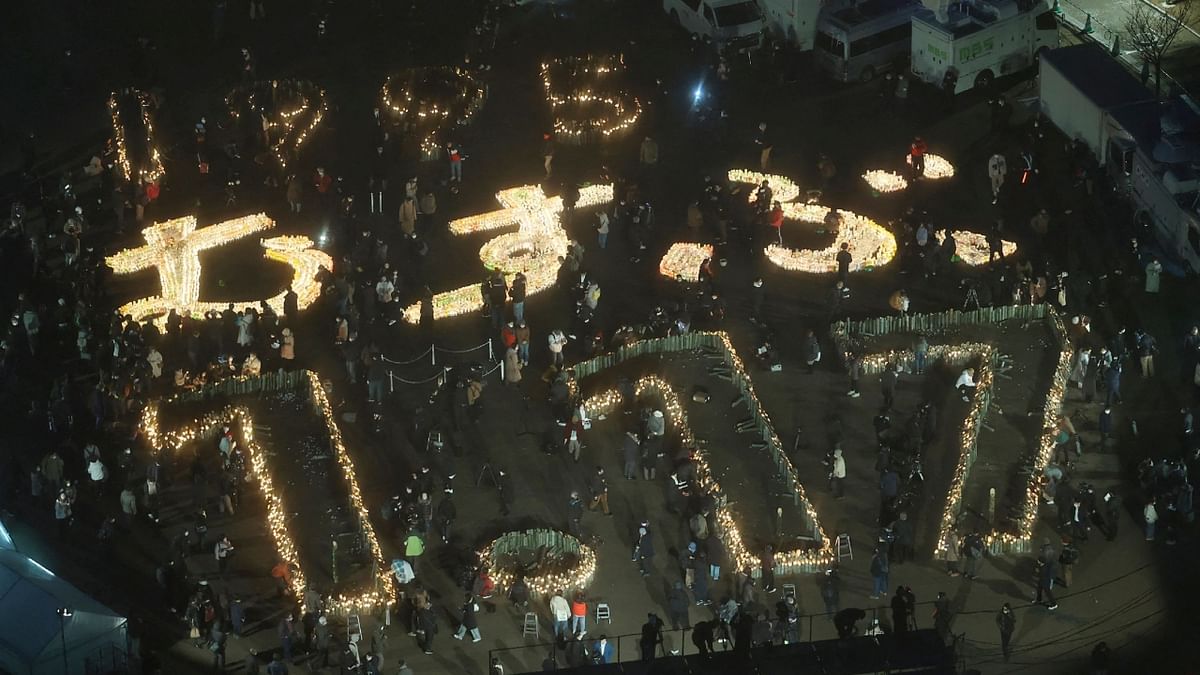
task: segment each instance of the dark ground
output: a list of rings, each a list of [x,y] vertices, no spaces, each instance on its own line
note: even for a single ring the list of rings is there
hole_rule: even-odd
[[[561,5],[566,20],[553,21],[543,6],[520,9],[505,20],[490,79],[490,101],[464,134],[466,186],[457,198],[439,191],[440,214],[448,218],[493,208],[495,190],[540,179],[539,135],[549,122],[535,68],[542,55],[605,49],[626,51],[632,87],[646,103],[645,125],[622,141],[596,149],[563,148],[556,160],[558,174],[596,180],[602,164],[631,165],[642,131],[656,135],[663,165],[648,185],[660,217],[647,256],[635,266],[617,233],[604,253],[589,245],[587,264],[605,289],[597,322],[606,327],[645,316],[655,301],[678,292],[656,275],[656,261],[672,240],[684,238],[683,209],[703,177],[756,162],[749,139],[761,118],[779,133],[773,158],[778,171],[811,184],[818,152],[828,153],[839,167],[826,201],[884,220],[916,202],[936,223],[980,230],[999,212],[1030,255],[1055,257],[1075,273],[1129,268],[1117,242],[1123,241],[1124,210],[1098,199],[1086,202],[1057,180],[1063,165],[1056,145],[1047,148],[1042,180],[1030,193],[1006,192],[997,211],[988,205],[984,164],[995,143],[1012,147],[1020,132],[987,138],[987,110],[977,95],[966,95],[949,115],[916,85],[909,112],[884,111],[873,87],[835,87],[803,71],[795,84],[754,69],[739,69],[723,96],[732,123],[725,139],[701,127],[686,103],[702,71],[665,19],[641,4]],[[200,116],[219,117],[221,96],[234,82],[238,46],[255,49],[262,77],[298,76],[323,83],[335,104],[328,123],[300,156],[300,176],[322,163],[356,187],[364,184],[371,108],[384,75],[409,64],[457,61],[476,6],[387,6],[382,20],[370,15],[370,4],[336,7],[327,46],[316,45],[313,13],[299,6],[276,7],[265,24],[247,24],[241,4],[231,6],[223,42],[210,41],[208,10],[139,2],[108,6],[20,5],[0,32],[0,53],[9,64],[3,88],[23,104],[2,113],[6,138],[31,128],[43,139],[39,168],[81,165],[107,131],[103,99],[112,87],[133,83],[161,87],[168,98],[159,127],[167,144],[168,190],[150,218],[198,213],[203,223],[261,208],[278,219],[282,230],[317,234],[325,224],[315,208],[298,217],[286,213],[280,191],[267,191],[249,177],[238,209],[226,209],[219,197],[224,166],[201,183],[190,160],[191,126]],[[927,554],[893,572],[892,581],[913,584],[922,603],[945,589],[953,599],[968,666],[987,672],[1075,672],[1098,639],[1109,640],[1124,671],[1141,672],[1151,657],[1173,660],[1171,626],[1187,625],[1195,541],[1187,534],[1174,551],[1145,545],[1131,517],[1116,544],[1090,543],[1056,614],[1022,604],[1030,590],[1031,561],[1015,557],[991,561],[976,584],[947,579]],[[749,280],[761,273],[768,283],[767,317],[780,339],[785,371],[755,376],[756,387],[786,442],[803,427],[811,448],[793,458],[828,532],[849,531],[857,557],[844,563],[843,605],[869,606],[867,567],[876,504],[867,443],[847,443],[865,456],[850,461],[850,497],[838,509],[825,491],[820,432],[828,407],[844,407],[850,433],[868,435],[876,394],[866,381],[862,400],[845,400],[845,380],[828,361],[812,379],[798,374],[801,329],[822,326],[828,281],[778,272],[744,249],[731,245],[719,281],[731,301],[728,328],[740,353],[751,354],[757,334],[746,322]],[[454,545],[474,547],[502,529],[564,523],[565,494],[582,485],[583,471],[562,458],[546,458],[522,431],[548,423],[537,375],[545,364],[544,332],[567,323],[567,300],[553,291],[530,300],[526,309],[534,334],[534,365],[525,374],[531,405],[491,384],[481,425],[467,432],[457,494],[461,524]],[[90,536],[69,547],[50,546],[37,532],[51,525],[41,508],[12,527],[23,548],[113,606],[144,620],[149,643],[163,654],[166,672],[187,672],[209,655],[176,640],[187,632],[159,609],[149,588],[162,543],[141,530],[123,540],[107,564],[97,565]],[[637,517],[662,511],[660,491],[614,479],[613,519],[588,515],[584,525],[606,541],[591,596],[614,606],[613,634],[633,633],[647,610],[660,611],[671,569],[663,541],[655,575],[639,584],[624,559]],[[1141,457],[1161,449],[1179,405],[1193,402],[1192,392],[1166,381],[1142,384],[1129,372],[1122,428],[1136,418],[1143,434],[1080,460],[1080,475],[1101,485],[1118,484]],[[420,460],[407,433],[427,389],[400,392],[386,433],[376,437],[361,423],[345,429],[369,503],[393,494]],[[1108,307],[1097,314],[1098,332],[1122,323],[1146,326],[1166,345],[1197,317],[1188,283],[1167,280],[1163,294],[1149,298],[1134,279],[1115,282]],[[485,650],[522,646],[518,614],[501,600],[497,613],[481,617],[484,645],[450,643],[445,620],[436,657],[423,657],[396,628],[384,654],[407,658],[417,672],[483,672]],[[919,133],[959,167],[959,177],[946,186],[922,186],[912,194],[871,198],[857,175],[867,168],[896,168],[912,133]],[[260,596],[265,630],[230,647],[231,663],[251,644],[268,651],[275,643],[266,572],[269,548],[252,500],[227,528],[242,549],[234,566],[238,591]],[[894,267],[853,277],[852,317],[886,313],[886,297],[898,285],[908,288],[916,312],[959,305],[961,292],[949,284],[899,277]],[[277,287],[250,241],[210,255],[204,293],[251,290]],[[990,415],[997,432],[983,432],[983,451],[1025,448],[1024,397],[1037,392],[1036,376],[1000,382],[1006,416]],[[460,242],[434,234],[431,255],[438,290],[479,280],[475,252],[483,237]],[[331,315],[319,309],[299,335],[300,358],[334,379],[352,408],[362,393],[344,387],[324,342]],[[486,456],[514,466],[518,491],[511,519],[496,519],[497,493],[473,483]],[[1006,600],[1018,607],[1017,654],[1012,664],[1000,664],[992,614]],[[487,330],[472,316],[439,323],[438,344],[461,348],[482,343]],[[28,461],[41,455],[41,436],[11,410],[5,440]],[[1040,247],[1022,225],[1039,203],[1054,212],[1060,233]],[[416,332],[403,328],[379,335],[390,355],[418,354]],[[795,578],[804,613],[822,611],[815,578]],[[545,652],[533,647],[505,655],[509,672],[539,665]],[[152,275],[111,284],[114,301],[154,288]],[[20,287],[28,266],[8,249],[3,287]],[[145,67],[129,54],[135,35],[151,35],[158,47]],[[692,425],[717,439],[730,432],[718,417],[695,413]],[[439,570],[431,574],[442,607],[456,605],[458,594]],[[122,237],[100,233],[94,242],[110,252],[138,240],[129,230]],[[601,423],[588,440],[590,457],[603,451],[613,431]],[[1006,480],[1008,469],[999,465],[979,475],[981,487]],[[833,629],[819,615],[808,623],[813,638],[830,637]],[[921,383],[901,387],[900,408],[911,409]],[[1010,94],[1017,101],[1036,92],[1016,81]],[[1164,348],[1159,369],[1170,374],[1175,352]],[[167,537],[183,525],[179,512],[168,514]],[[441,179],[442,164],[419,167],[423,176]],[[433,552],[443,561],[453,559],[455,547]],[[575,232],[586,245],[594,239],[579,225]],[[17,184],[6,172],[1,195]],[[931,486],[940,467],[926,463]],[[921,607],[918,621],[927,626],[929,609]],[[626,659],[636,639],[624,639]],[[658,531],[673,530],[664,516]]]

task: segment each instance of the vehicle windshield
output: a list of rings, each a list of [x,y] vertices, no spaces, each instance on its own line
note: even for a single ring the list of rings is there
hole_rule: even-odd
[[[758,5],[754,2],[745,2],[736,4],[718,7],[714,8],[717,21],[719,27],[730,27],[758,21],[761,17]]]
[[[818,31],[815,40],[815,47],[838,57],[845,58],[844,48],[846,47],[842,41],[825,32]]]

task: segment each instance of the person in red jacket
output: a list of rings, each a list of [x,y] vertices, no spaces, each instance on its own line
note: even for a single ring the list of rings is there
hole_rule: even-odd
[[[784,220],[784,213],[779,201],[775,201],[771,210],[768,215],[768,223],[776,232],[777,243],[782,247],[782,227]]]
[[[921,137],[917,136],[912,142],[910,148],[911,165],[915,176],[919,177],[923,176],[924,168],[924,158],[928,148],[926,143]]]
[[[332,177],[328,175],[323,167],[318,167],[314,176],[313,183],[317,193],[323,195],[328,194],[333,182]]]

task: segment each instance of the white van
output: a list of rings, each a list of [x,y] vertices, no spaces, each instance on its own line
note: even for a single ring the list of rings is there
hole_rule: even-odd
[[[1040,54],[1058,46],[1058,24],[1056,16],[1044,0],[968,0],[951,4],[941,0],[936,10],[924,9],[913,16],[911,65],[913,74],[920,80],[942,87],[947,71],[952,71],[956,79],[955,93],[961,93],[974,87],[987,88],[998,77],[1017,72],[1033,65]]]
[[[745,51],[758,48],[762,42],[765,25],[761,10],[754,0],[663,0],[663,8],[673,22],[682,27],[690,34],[710,38],[718,48]]]

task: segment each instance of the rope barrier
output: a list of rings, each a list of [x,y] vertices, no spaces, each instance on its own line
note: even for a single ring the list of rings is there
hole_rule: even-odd
[[[489,340],[474,347],[460,350],[447,348],[434,345],[430,346],[418,356],[408,360],[399,361],[390,359],[380,353],[380,359],[386,363],[397,366],[411,365],[424,360],[428,357],[431,365],[437,365],[437,353],[440,352],[448,354],[468,354],[487,347],[489,360],[495,360],[495,355],[493,349],[492,342]]]
[[[410,360],[404,361],[396,361],[389,359],[381,354],[380,355],[380,359],[385,362],[394,365],[410,365],[426,358],[435,347],[431,346],[418,356]]]
[[[463,354],[475,351],[485,347],[491,349],[491,341],[489,340],[481,344],[471,348],[463,350],[457,350],[441,347],[434,345],[432,348],[442,352],[454,354]]]
[[[409,380],[395,375],[393,371],[388,370],[389,384],[389,389],[393,392],[396,383],[411,385],[422,385],[441,380],[451,368],[445,366],[442,371],[422,380]],[[499,370],[501,379],[504,375],[503,370],[503,362],[499,361],[491,369],[484,372],[481,377],[486,378]]]

